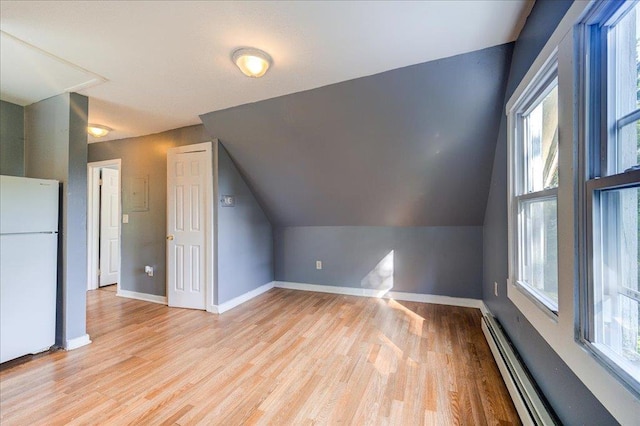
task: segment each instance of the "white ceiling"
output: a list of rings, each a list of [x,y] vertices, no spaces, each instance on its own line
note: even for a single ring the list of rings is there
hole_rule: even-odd
[[[515,40],[532,6],[532,0],[425,1],[314,1],[304,2],[270,1],[261,2],[217,1],[52,1],[34,2],[1,0],[0,5],[0,28],[4,33],[0,61],[3,65],[1,77],[2,100],[26,105],[72,88],[90,98],[89,122],[110,126],[115,130],[101,141],[148,134],[199,123],[201,114],[472,51],[509,42]],[[241,74],[230,61],[231,51],[240,46],[256,47],[267,51],[275,61],[271,70],[262,79],[251,79]],[[70,77],[72,73],[80,74],[80,83]],[[12,40],[12,48],[5,48],[5,40]],[[12,68],[5,71],[4,63],[10,63]],[[56,87],[50,80],[62,81]],[[64,65],[70,74],[64,75]]]

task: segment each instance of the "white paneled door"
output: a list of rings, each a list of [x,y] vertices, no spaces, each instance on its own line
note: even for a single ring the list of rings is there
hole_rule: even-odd
[[[120,262],[119,255],[119,170],[104,168],[101,170],[100,213],[100,256],[99,265],[100,270],[99,283],[99,287],[117,283]]]
[[[199,144],[192,147],[182,147],[170,149],[167,156],[168,165],[167,186],[167,269],[168,289],[167,293],[169,306],[197,309],[205,309],[206,305],[207,262],[209,248],[207,242],[210,224],[209,192],[211,187],[211,149],[203,149]]]

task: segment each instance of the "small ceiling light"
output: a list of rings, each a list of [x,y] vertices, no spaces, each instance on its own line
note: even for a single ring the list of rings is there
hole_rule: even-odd
[[[106,136],[112,129],[106,126],[101,125],[97,124],[88,124],[87,129],[88,134],[92,135],[93,137],[100,138]]]
[[[232,53],[232,60],[246,76],[257,78],[262,76],[266,73],[272,62],[271,57],[266,52],[253,48],[239,48]]]

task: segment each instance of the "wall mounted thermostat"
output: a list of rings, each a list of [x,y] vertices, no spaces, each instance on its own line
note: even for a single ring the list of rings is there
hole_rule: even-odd
[[[231,195],[222,195],[220,200],[222,208],[223,207],[234,207],[235,205],[235,197]]]

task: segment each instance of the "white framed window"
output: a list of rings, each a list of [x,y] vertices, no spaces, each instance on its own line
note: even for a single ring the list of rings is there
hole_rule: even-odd
[[[640,414],[640,392],[632,385],[633,379],[613,358],[618,357],[597,335],[613,322],[628,343],[634,327],[621,326],[623,317],[603,310],[598,318],[594,313],[601,305],[595,302],[594,267],[607,272],[614,264],[628,280],[636,269],[629,265],[630,255],[628,234],[632,221],[622,222],[620,214],[614,220],[609,205],[627,197],[623,210],[634,207],[627,188],[638,188],[639,177],[632,164],[620,163],[621,146],[630,146],[630,139],[612,139],[610,133],[618,136],[629,129],[626,125],[635,120],[633,108],[623,113],[609,86],[614,80],[617,88],[630,85],[619,79],[612,79],[612,57],[606,55],[609,44],[613,43],[610,29],[624,17],[622,6],[628,10],[637,2],[590,0],[573,3],[514,91],[507,103],[508,231],[509,275],[507,279],[507,296],[518,311],[515,321],[522,315],[562,359],[593,394],[621,424],[636,424]],[[535,247],[519,219],[523,217],[537,218],[536,212],[526,211],[527,203],[554,199],[557,219],[557,311],[522,279],[526,277],[527,248]],[[526,120],[543,98],[554,91],[556,76],[558,103],[557,175],[543,172],[532,187],[527,184],[528,173],[539,177],[541,173],[529,169],[524,135]],[[631,312],[635,302],[628,302],[630,292],[620,287],[625,295],[618,296],[618,310]],[[539,221],[547,237],[553,232],[548,224],[552,223],[551,207],[547,207],[548,216]],[[550,267],[553,250],[538,241],[545,249],[543,258]],[[616,173],[606,174],[602,164],[614,170],[608,163],[616,164]],[[605,20],[595,12],[610,10]],[[548,156],[541,156],[548,165],[555,163]],[[603,104],[616,105],[615,111]],[[616,61],[621,61],[620,54],[615,54]],[[625,232],[611,233],[617,228]],[[612,319],[605,325],[604,317]],[[603,325],[598,332],[597,322]]]
[[[521,291],[547,313],[557,316],[558,308],[558,218],[557,212],[558,186],[558,88],[557,61],[555,53],[527,87],[509,112],[509,127],[510,131],[509,156],[510,176],[509,187],[510,209],[509,220],[511,247],[510,275],[512,280]]]
[[[584,212],[583,231],[586,243],[582,258],[587,278],[580,283],[583,287],[580,317],[580,338],[600,362],[604,364],[636,395],[640,394],[640,93],[640,3],[629,2],[601,2],[585,20],[581,55],[584,60],[584,114],[585,142],[581,159],[583,163]]]

